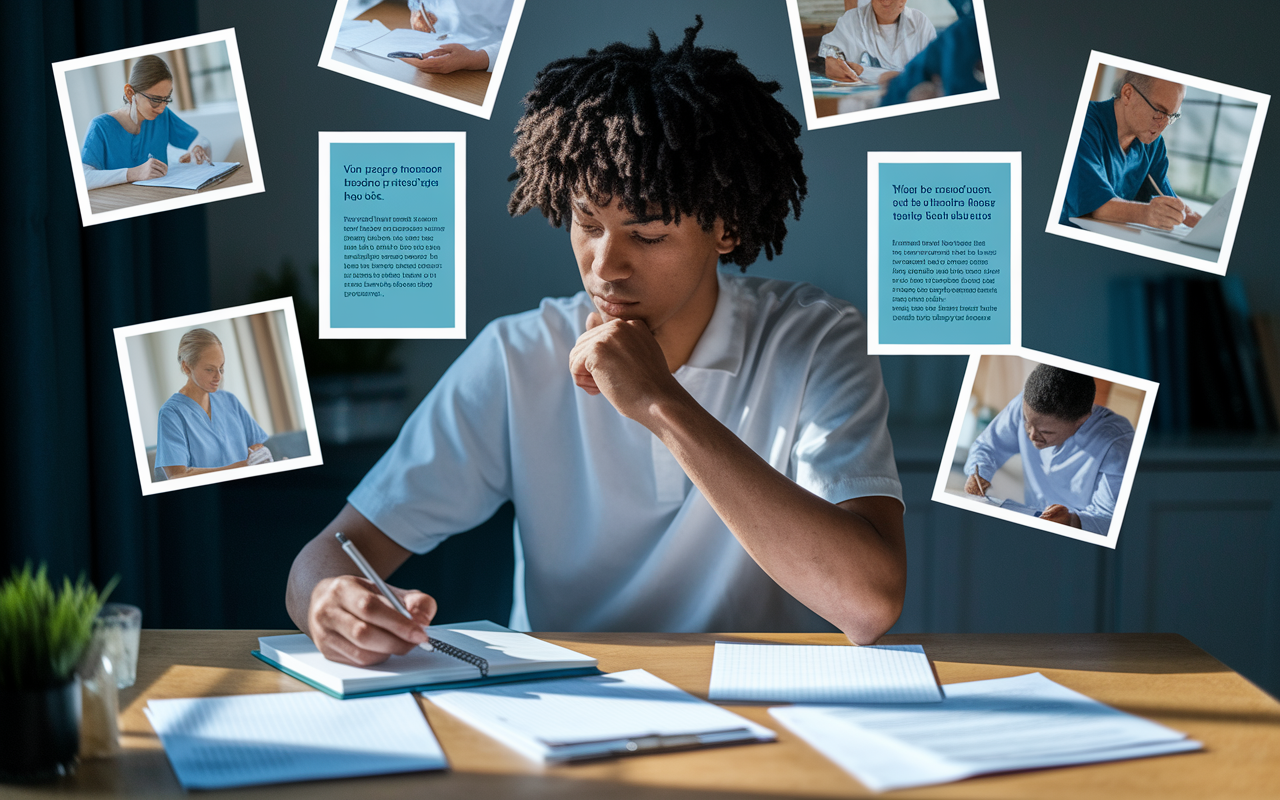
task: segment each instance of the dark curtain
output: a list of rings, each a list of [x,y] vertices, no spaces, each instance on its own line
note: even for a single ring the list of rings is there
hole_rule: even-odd
[[[218,627],[222,620],[218,487],[199,487],[146,498],[141,495],[113,333],[116,327],[209,310],[210,296],[205,214],[200,206],[82,228],[51,63],[199,33],[195,0],[46,0],[6,4],[4,44],[0,51],[10,122],[1,127],[6,213],[0,218],[5,280],[0,296],[0,320],[8,356],[0,405],[8,432],[0,549],[8,566],[46,562],[52,577],[87,575],[99,588],[115,573],[122,577],[113,599],[141,606],[146,627]]]

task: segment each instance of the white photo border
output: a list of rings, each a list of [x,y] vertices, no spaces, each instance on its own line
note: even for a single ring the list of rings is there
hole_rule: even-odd
[[[323,461],[292,297],[278,299],[115,328],[114,335],[141,490],[144,496],[269,474],[323,465]],[[189,327],[274,311],[284,312],[294,371],[294,377],[308,442],[309,454],[301,457],[164,481],[155,481],[148,463],[127,341],[131,337]]]
[[[1091,51],[1046,227],[1048,233],[1218,275],[1225,275],[1259,144],[1270,96],[1266,94],[1240,88],[1133,60],[1096,51]],[[1109,66],[1140,73],[1256,104],[1257,108],[1246,148],[1221,250],[1216,260],[1203,259],[1065,225],[1058,221],[1074,164],[1095,77],[1100,66]]]
[[[807,126],[809,131],[855,123],[947,108],[999,99],[997,77],[991,46],[984,0],[972,0],[976,19],[980,50],[987,88],[966,93],[819,117],[817,116],[805,49],[797,0],[786,0]]]
[[[867,292],[868,353],[879,355],[963,355],[979,353],[1014,354],[1021,352],[1022,324],[1022,162],[1020,151],[958,151],[954,152],[906,151],[897,152],[867,151]],[[1010,299],[1010,342],[1006,345],[976,344],[882,344],[879,335],[881,312],[879,301],[879,170],[880,164],[898,164],[902,163],[949,164],[978,163],[1008,163],[1010,167]]]
[[[968,364],[931,499],[962,510],[978,513],[1115,550],[1148,429],[1158,387],[1157,383],[1103,368],[1029,349],[1022,348],[1013,353],[993,352],[970,355]],[[958,443],[959,436],[975,381],[980,359],[985,355],[1000,356],[1018,356],[1027,360],[1060,368],[1141,390],[1145,393],[1129,456],[1111,523],[1105,536],[993,506],[985,505],[953,495],[945,491]]]
[[[344,132],[318,131],[319,149],[319,339],[466,339],[466,133],[461,131],[387,132]],[[454,323],[453,327],[419,328],[364,328],[331,326],[330,288],[331,284],[330,201],[330,145],[335,143],[356,144],[402,143],[453,144],[455,173],[454,190]]]
[[[83,227],[264,192],[265,188],[243,75],[234,27],[53,63],[52,67],[72,168],[72,172]],[[86,182],[80,163],[80,153],[66,80],[66,72],[164,52],[183,49],[222,41],[227,48],[243,138],[252,175],[251,183],[215,189],[209,192],[193,192],[186,196],[141,203],[123,208],[94,213],[91,208]]]
[[[511,14],[506,27],[483,103],[479,105],[358,67],[334,60],[332,55],[343,19],[347,0],[337,0],[318,64],[319,67],[363,81],[485,119],[490,119],[526,0],[514,0]]]

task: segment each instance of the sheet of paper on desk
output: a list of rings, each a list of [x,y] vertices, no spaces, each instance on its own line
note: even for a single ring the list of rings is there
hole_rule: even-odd
[[[461,38],[456,35],[443,32],[431,33],[406,28],[391,30],[383,36],[358,46],[356,50],[385,58],[391,52],[409,52],[426,53],[439,49],[442,45],[452,43],[461,44],[473,49],[476,43],[474,39]]]
[[[938,703],[943,698],[926,655],[920,645],[863,646],[746,644],[716,642],[708,698],[718,702],[837,703]]]
[[[206,184],[226,174],[240,166],[240,162],[207,162],[203,164],[177,162],[169,164],[167,173],[162,177],[144,181],[137,181],[133,185],[197,190]]]
[[[721,744],[736,741],[770,741],[776,738],[773,731],[698,698],[641,669],[603,675],[538,681],[423,693],[437,706],[531,758],[550,761],[566,761],[584,757],[628,753],[627,741],[674,737],[707,738],[690,744]]]
[[[406,694],[342,701],[317,692],[288,693],[148,701],[145,713],[159,737],[181,785],[186,789],[213,789],[296,781],[444,769],[449,764],[413,696]]]
[[[1042,510],[1014,501],[988,494],[984,496],[980,495],[966,495],[977,502],[981,502],[1030,516],[1039,516]]]
[[[335,46],[345,50],[356,49],[386,34],[390,30],[379,21],[348,20],[341,23]]]
[[[1051,681],[1038,672],[1016,677],[946,685],[946,699],[940,704],[840,707],[799,706],[770,709],[771,715],[871,789],[881,791],[948,782],[987,773],[1109,761],[1202,749],[1202,745],[1181,733],[1109,707]]]

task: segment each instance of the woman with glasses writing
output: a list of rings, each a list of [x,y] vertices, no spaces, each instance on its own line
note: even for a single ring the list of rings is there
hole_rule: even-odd
[[[89,189],[162,177],[167,172],[168,150],[169,146],[186,151],[178,161],[202,163],[211,162],[209,141],[167,108],[172,100],[173,76],[166,62],[155,55],[145,55],[133,64],[123,95],[125,105],[115,111],[95,117],[90,123],[82,149],[82,166]]]
[[[1180,109],[1186,90],[1184,85],[1129,71],[1122,76],[1115,98],[1089,102],[1059,222],[1076,228],[1069,218],[1087,216],[1107,222],[1136,223],[1169,231],[1179,224],[1194,226],[1201,217],[1176,196],[1167,178],[1169,161],[1162,133],[1181,116]]]
[[[168,399],[159,411],[158,434],[155,469],[169,479],[185,477],[274,461],[272,455],[263,444],[268,436],[234,395],[220,390],[225,360],[221,342],[213,332],[202,327],[186,332],[179,341],[178,358],[181,369],[187,378],[186,384]]]

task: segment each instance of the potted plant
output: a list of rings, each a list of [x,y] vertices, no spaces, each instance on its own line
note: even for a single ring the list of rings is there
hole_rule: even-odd
[[[81,691],[77,670],[92,640],[96,616],[115,583],[115,578],[100,595],[82,576],[74,585],[64,577],[60,593],[49,582],[44,565],[33,574],[30,562],[0,585],[0,731],[0,782],[52,780],[73,768],[78,753]]]
[[[319,314],[313,290],[304,289],[302,277],[289,259],[285,259],[274,275],[261,270],[255,275],[250,294],[253,302],[289,296],[293,299],[318,433],[323,442],[336,444],[389,440],[395,437],[406,417],[407,383],[392,355],[400,342],[393,340],[349,339],[319,339]],[[318,265],[312,265],[312,280],[318,279]]]

